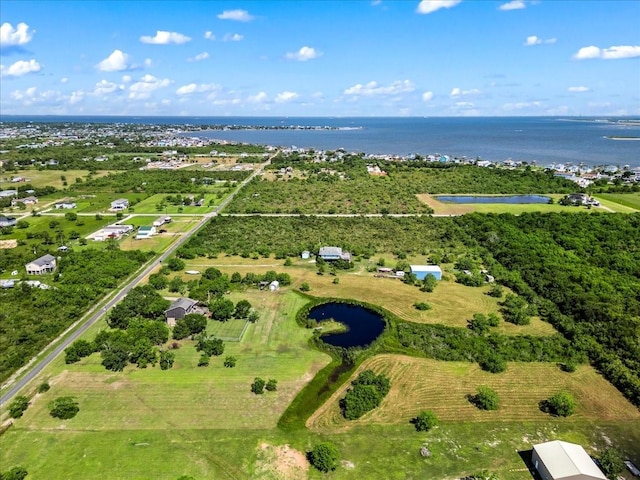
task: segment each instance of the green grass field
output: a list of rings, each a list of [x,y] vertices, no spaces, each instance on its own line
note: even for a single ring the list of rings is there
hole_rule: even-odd
[[[0,179],[0,190],[17,188],[19,186],[28,183],[35,187],[43,187],[48,185],[53,186],[58,189],[66,188],[61,177],[65,176],[68,186],[75,184],[77,177],[85,181],[89,173],[89,170],[69,170],[65,171],[59,170],[20,170],[16,173],[12,172],[5,172]],[[14,177],[22,177],[28,180],[22,183],[12,183],[10,179]],[[98,171],[93,175],[94,179],[108,174],[108,171]]]
[[[594,195],[594,197],[600,201],[604,205],[619,209],[623,207],[631,211],[640,211],[640,193],[603,193]],[[615,207],[611,205],[615,203]]]

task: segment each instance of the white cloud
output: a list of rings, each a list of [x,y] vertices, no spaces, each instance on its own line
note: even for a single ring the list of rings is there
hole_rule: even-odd
[[[68,82],[68,78],[66,77],[62,77],[64,78],[61,78],[60,82],[64,84],[66,84]]]
[[[130,62],[130,56],[118,49],[116,49],[105,59],[98,63],[95,67],[99,70],[108,72],[121,71],[126,70],[131,68]]]
[[[10,95],[13,99],[18,100],[22,100],[28,98],[33,98],[37,92],[37,88],[35,87],[30,87],[23,91],[17,90],[13,91]]]
[[[64,97],[56,90],[48,90],[39,92],[36,87],[30,87],[23,91],[17,90],[10,93],[11,98],[18,101],[21,101],[23,106],[29,106],[37,104],[55,105],[64,100]]]
[[[386,95],[393,95],[401,93],[412,92],[415,88],[412,82],[408,80],[398,81],[394,82],[388,86],[380,86],[377,82],[372,81],[364,85],[358,84],[348,88],[344,92],[345,95],[361,96]]]
[[[37,72],[41,70],[41,66],[36,60],[32,59],[28,61],[21,60],[14,63],[8,67],[3,66],[5,65],[0,65],[0,76],[5,77],[19,77],[25,75],[29,73]]]
[[[588,87],[584,86],[572,86],[568,88],[569,93],[570,92],[588,92],[590,89]]]
[[[208,52],[203,52],[187,59],[188,62],[196,62],[204,60],[210,57]]]
[[[278,94],[275,99],[275,102],[279,103],[283,103],[288,102],[294,100],[299,97],[299,93],[289,91],[285,91]]]
[[[540,101],[534,101],[532,102],[526,102],[508,103],[503,105],[503,110],[519,110],[533,108],[539,108],[544,106]]]
[[[166,87],[170,85],[172,81],[168,79],[159,79],[149,74],[145,74],[139,81],[132,84],[129,89],[129,98],[134,99],[145,99],[149,97],[152,92],[158,89]]]
[[[122,82],[125,83],[130,83],[132,81],[132,77],[129,75],[123,75],[122,78]]]
[[[509,2],[501,5],[500,4],[499,10],[506,11],[513,10],[522,9],[526,8],[526,3],[522,0],[513,0]]]
[[[141,36],[140,39],[141,43],[162,45],[171,44],[183,44],[188,42],[192,39],[187,36],[177,32],[173,32],[157,30],[155,37],[147,36]]]
[[[221,89],[221,86],[216,84],[200,84],[193,83],[180,87],[176,90],[176,94],[181,95],[189,95],[195,93],[205,93],[209,92],[218,91]]]
[[[152,66],[152,60],[149,58],[148,58],[144,60],[143,65],[148,68]]]
[[[77,91],[72,92],[70,97],[69,98],[69,102],[71,105],[75,105],[77,103],[81,102],[84,98],[85,93],[81,90]]]
[[[543,39],[534,35],[527,37],[525,42],[524,45],[527,46],[531,46],[543,44],[551,44],[556,43],[557,39],[555,38]]]
[[[112,93],[118,90],[124,89],[124,85],[119,85],[115,83],[104,80],[97,83],[92,94],[95,95],[104,95]]]
[[[429,14],[443,8],[452,8],[458,4],[463,0],[421,0],[416,10],[416,13],[423,14]]]
[[[476,95],[481,93],[479,89],[462,90],[458,87],[454,87],[451,92],[450,95],[452,97],[465,96],[472,95]]]
[[[317,58],[323,54],[310,47],[302,46],[299,51],[286,53],[285,57],[290,60],[305,61]]]
[[[580,48],[578,52],[572,57],[577,60],[598,58],[603,59],[618,59],[640,57],[640,46],[635,46],[623,45],[621,46],[613,46],[608,48],[602,49],[596,46],[591,46]]]
[[[228,33],[224,35],[223,40],[224,42],[228,42],[232,41],[235,42],[243,40],[244,36],[236,33],[232,34]]]
[[[262,103],[268,100],[268,95],[264,92],[262,91],[257,94],[252,96],[249,96],[247,100],[251,103]]]
[[[20,46],[28,43],[32,39],[34,31],[29,31],[29,27],[25,22],[18,23],[15,29],[10,23],[6,22],[0,26],[0,46],[4,47],[15,46]]]
[[[212,31],[206,31],[204,35],[204,38],[210,40],[215,40],[216,37],[215,36]]]
[[[434,97],[434,95],[432,91],[427,91],[422,94],[422,99],[424,102],[428,102],[429,101]]]
[[[218,19],[227,20],[231,20],[245,22],[249,22],[255,18],[245,10],[237,9],[235,10],[226,10],[216,16]]]

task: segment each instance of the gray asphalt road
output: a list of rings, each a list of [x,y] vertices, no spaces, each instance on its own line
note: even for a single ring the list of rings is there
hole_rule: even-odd
[[[141,273],[128,283],[102,308],[93,314],[78,328],[66,338],[59,342],[52,352],[31,367],[29,371],[7,389],[0,398],[0,406],[8,402],[60,354],[72,343],[80,337],[85,331],[102,317],[107,310],[124,298],[129,291],[133,288],[159,264],[170,256],[194,234],[205,225],[208,220],[218,214],[248,182],[261,172],[270,161],[270,159],[242,182],[236,190],[211,212],[203,216],[200,221],[183,235],[161,255],[145,267]]]

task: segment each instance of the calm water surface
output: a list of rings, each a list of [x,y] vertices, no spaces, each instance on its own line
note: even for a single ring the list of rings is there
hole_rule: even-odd
[[[352,347],[366,346],[373,342],[384,330],[385,322],[379,314],[360,306],[341,303],[327,303],[312,308],[309,313],[308,318],[313,319],[319,322],[323,320],[333,319],[347,326],[348,331],[340,333],[330,334],[322,336],[322,340],[330,345],[347,348]]]

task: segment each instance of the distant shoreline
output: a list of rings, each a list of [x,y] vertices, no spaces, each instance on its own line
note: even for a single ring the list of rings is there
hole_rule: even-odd
[[[640,141],[640,137],[629,137],[609,136],[605,136],[604,138],[611,140],[624,141]]]

